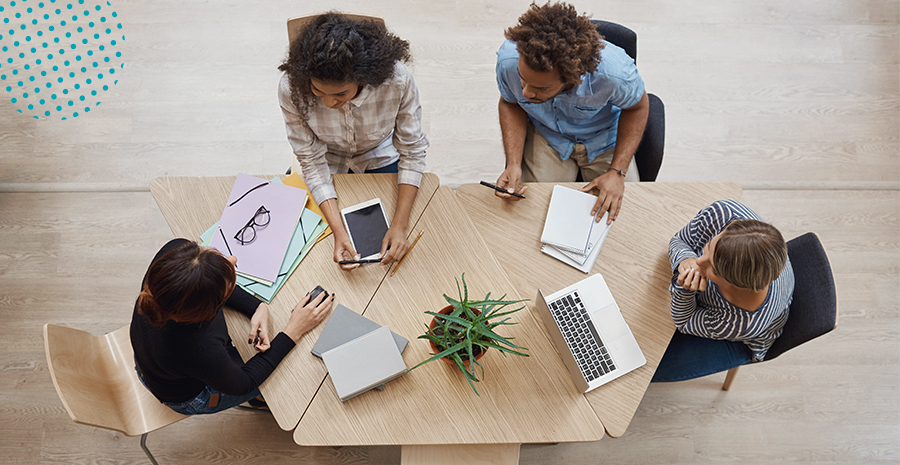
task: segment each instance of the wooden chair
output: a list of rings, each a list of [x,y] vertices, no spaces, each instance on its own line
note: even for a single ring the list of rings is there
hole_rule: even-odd
[[[795,278],[795,285],[792,302],[789,308],[789,317],[782,334],[773,344],[766,355],[765,361],[772,360],[789,350],[835,329],[837,324],[838,312],[836,291],[831,267],[825,250],[816,234],[809,232],[787,242],[789,255]],[[722,390],[729,390],[739,367],[728,370]]]
[[[648,118],[642,139],[635,153],[634,157],[639,173],[640,181],[647,182],[656,180],[663,159],[665,139],[665,108],[661,99],[653,94],[648,94],[650,108]],[[637,37],[635,32],[628,28],[619,24],[600,20],[590,20],[598,32],[609,42],[621,48],[637,63]]]
[[[145,443],[148,433],[186,418],[160,403],[143,385],[136,374],[128,325],[106,335],[96,336],[84,331],[46,323],[44,327],[45,350],[50,374],[59,396],[70,417],[77,423],[119,431],[128,436],[141,435],[140,446],[152,463],[158,465]]]
[[[318,13],[307,15],[289,18],[287,24],[289,43],[293,42],[299,34],[302,29],[316,18],[322,15],[324,13]],[[384,19],[379,16],[355,13],[339,13],[342,15],[347,17],[352,20],[360,21],[365,20],[371,20],[385,24]]]
[[[322,15],[321,13],[307,15],[294,17],[287,19],[287,27],[289,44],[294,41],[306,25],[310,23],[316,18]],[[362,20],[372,20],[381,23],[383,26],[385,23],[383,18],[379,16],[355,13],[339,13],[353,20],[361,21]],[[291,165],[284,174],[289,175],[293,172],[300,173],[302,177],[302,171],[296,158],[292,152],[291,157]]]

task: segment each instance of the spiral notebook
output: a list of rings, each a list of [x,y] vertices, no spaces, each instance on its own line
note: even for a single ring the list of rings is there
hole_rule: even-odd
[[[589,273],[598,257],[600,249],[608,234],[611,226],[607,224],[608,212],[605,212],[598,223],[590,212],[597,200],[597,196],[558,185],[553,190],[549,207],[541,237],[542,246],[541,251],[585,273]]]
[[[602,228],[607,226],[605,222],[599,223],[594,222],[595,216],[590,213],[597,200],[597,196],[555,184],[553,189],[550,202],[541,237],[541,242],[561,250],[585,256],[589,255],[600,236],[591,232],[596,228]]]

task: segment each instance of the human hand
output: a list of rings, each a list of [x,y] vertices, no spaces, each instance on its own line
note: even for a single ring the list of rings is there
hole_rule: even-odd
[[[336,264],[342,260],[358,260],[361,258],[359,254],[357,254],[346,232],[345,233],[342,229],[340,233],[333,228],[334,244],[334,254],[333,259]],[[350,264],[340,265],[338,266],[344,270],[351,270],[358,267],[360,264]]]
[[[521,167],[517,165],[513,165],[506,168],[497,180],[496,185],[501,188],[507,190],[507,192],[494,191],[495,195],[504,199],[517,201],[521,198],[510,195],[508,192],[512,192],[522,195],[528,188],[528,186],[520,186],[522,172]]]
[[[248,340],[248,344],[252,344],[260,352],[265,352],[270,346],[270,341],[268,333],[268,327],[269,313],[268,306],[264,303],[260,303],[250,321],[250,332]]]
[[[707,286],[707,279],[703,277],[697,269],[690,268],[683,271],[679,271],[679,274],[677,280],[678,285],[689,291],[698,291],[702,292],[706,290]]]
[[[328,314],[333,304],[334,295],[333,291],[327,298],[323,292],[311,300],[309,294],[303,297],[294,308],[287,324],[283,332],[290,337],[296,343],[306,333],[317,326]]]
[[[693,257],[690,257],[683,260],[679,263],[677,268],[679,272],[686,271],[689,269],[699,270],[699,266],[697,262],[697,258]]]
[[[383,240],[381,252],[382,261],[381,262],[382,265],[389,265],[400,260],[405,254],[409,247],[409,243],[405,235],[405,227],[401,227],[393,225],[388,229]]]
[[[594,189],[598,189],[598,198],[594,206],[591,211],[592,216],[596,215],[596,221],[599,222],[605,212],[609,211],[609,216],[606,224],[611,224],[617,217],[621,206],[625,188],[624,177],[620,175],[614,170],[610,170],[594,179],[588,184],[579,190],[583,192],[589,192]]]

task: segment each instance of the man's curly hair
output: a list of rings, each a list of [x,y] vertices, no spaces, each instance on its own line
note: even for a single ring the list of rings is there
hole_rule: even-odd
[[[353,82],[362,87],[368,86],[377,87],[393,76],[395,63],[399,60],[406,62],[410,60],[409,43],[390,33],[382,23],[370,20],[358,21],[336,12],[330,12],[319,16],[303,29],[291,44],[287,58],[277,69],[287,72],[291,89],[291,99],[303,120],[307,120],[307,111],[319,102],[312,92],[310,77],[324,82],[341,84]]]
[[[507,29],[505,33],[506,38],[516,43],[518,52],[529,68],[541,72],[558,71],[562,82],[566,84],[578,83],[582,75],[596,70],[599,60],[599,51],[603,48],[602,37],[596,30],[586,15],[579,15],[573,6],[563,3],[548,4],[541,6],[532,3],[529,10],[520,17],[518,25]]]

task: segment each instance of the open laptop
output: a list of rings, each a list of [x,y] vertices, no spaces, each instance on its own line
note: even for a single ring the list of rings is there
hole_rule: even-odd
[[[546,297],[539,288],[536,300],[537,308],[557,350],[578,389],[583,392],[588,392],[645,364],[646,360],[631,331],[624,319],[608,287],[600,274],[595,274]]]

